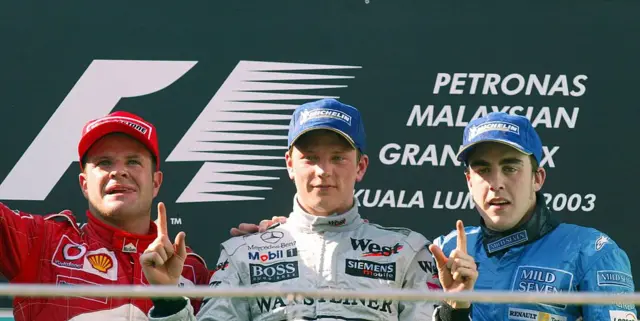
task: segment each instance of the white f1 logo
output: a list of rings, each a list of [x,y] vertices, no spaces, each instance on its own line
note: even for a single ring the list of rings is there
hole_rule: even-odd
[[[239,195],[239,192],[268,190],[272,187],[256,186],[252,183],[240,186],[239,182],[254,182],[279,179],[275,176],[248,174],[244,172],[281,170],[283,166],[267,166],[252,162],[276,160],[281,164],[282,156],[262,155],[261,151],[285,150],[287,145],[259,144],[265,140],[277,140],[286,141],[287,135],[268,134],[256,134],[255,131],[286,131],[290,115],[284,115],[276,111],[296,109],[297,104],[282,102],[339,97],[313,94],[297,94],[290,92],[348,87],[344,85],[303,83],[310,80],[350,79],[354,76],[327,74],[325,70],[361,68],[357,66],[348,66],[252,61],[240,61],[230,74],[165,161],[194,161],[203,162],[201,168],[175,202],[206,202],[260,200],[264,197]],[[141,96],[159,91],[172,84],[190,70],[198,62],[194,61],[163,61],[95,60],[87,69],[0,186],[0,199],[23,200],[44,200],[64,174],[72,162],[77,161],[77,144],[82,127],[88,121],[108,114],[117,104],[121,98]],[[42,159],[47,159],[49,168],[43,172],[32,171]],[[300,73],[299,70],[315,70],[315,73]],[[249,150],[253,153],[237,153]]]
[[[192,61],[141,61],[119,60],[94,60],[90,65],[45,125],[0,186],[0,199],[25,200],[44,200],[72,162],[77,160],[77,144],[83,125],[88,121],[108,114],[116,105],[120,99],[150,94],[161,90],[170,85],[181,77],[198,62]],[[33,172],[42,159],[47,159],[48,170]]]

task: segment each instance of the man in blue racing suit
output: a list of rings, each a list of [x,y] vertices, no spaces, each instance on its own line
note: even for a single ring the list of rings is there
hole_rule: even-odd
[[[463,136],[463,146],[458,154],[458,160],[464,163],[467,184],[482,220],[479,227],[466,227],[468,252],[477,261],[479,276],[475,286],[476,290],[508,290],[518,292],[535,292],[539,293],[589,291],[621,293],[634,291],[630,262],[625,252],[609,237],[596,229],[558,222],[546,205],[541,191],[546,175],[545,170],[539,166],[543,154],[541,140],[526,117],[494,112],[470,122],[466,127]],[[623,304],[578,306],[559,304],[502,304],[474,303],[472,307],[472,320],[582,320],[586,321],[617,320],[636,320],[635,306]],[[437,238],[431,247],[431,251],[439,251],[439,246],[446,256],[456,247],[457,235],[454,231],[448,235]]]

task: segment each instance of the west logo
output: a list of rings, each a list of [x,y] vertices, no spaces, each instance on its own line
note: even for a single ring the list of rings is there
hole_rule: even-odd
[[[377,256],[390,256],[398,253],[403,248],[398,242],[393,246],[380,246],[379,244],[373,243],[371,239],[357,239],[351,238],[351,242],[353,250],[360,250],[364,252],[363,255],[364,257]]]

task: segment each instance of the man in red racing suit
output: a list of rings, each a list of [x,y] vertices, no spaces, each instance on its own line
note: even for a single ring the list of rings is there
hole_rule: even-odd
[[[100,119],[90,122],[85,126],[79,148],[82,167],[97,172],[102,172],[99,167],[108,168],[105,172],[109,174],[98,189],[106,192],[98,198],[93,197],[89,186],[94,183],[80,180],[83,192],[89,201],[88,222],[80,227],[72,213],[68,211],[44,216],[15,211],[0,203],[0,273],[12,283],[44,283],[62,285],[148,285],[141,268],[139,257],[157,236],[158,227],[151,219],[151,193],[143,194],[146,187],[140,175],[153,172],[158,173],[157,137],[153,125],[132,114],[117,112]],[[151,300],[146,298],[108,298],[76,297],[44,298],[16,297],[13,303],[14,316],[17,321],[147,320],[147,313],[153,305]],[[191,286],[195,284],[208,284],[209,272],[203,259],[189,250],[179,286]],[[98,145],[100,139],[114,133],[125,133],[110,137],[119,140],[113,144],[103,145],[107,161],[101,158],[96,166],[86,164],[83,158],[93,144]],[[126,149],[128,144],[140,144],[143,153],[146,148],[150,153],[147,167],[143,156],[136,162],[126,160],[123,166],[119,166],[118,153],[115,149],[124,148],[128,156],[133,152]],[[107,212],[108,206],[122,207],[128,203],[144,205],[144,213],[137,209],[135,215],[127,216],[119,225],[118,211]],[[200,305],[200,299],[193,299],[192,304]],[[142,168],[137,174],[135,165]]]

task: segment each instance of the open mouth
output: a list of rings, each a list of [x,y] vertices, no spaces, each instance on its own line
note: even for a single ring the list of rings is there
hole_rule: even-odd
[[[489,201],[488,204],[491,206],[505,206],[511,204],[509,201],[501,198],[497,198]]]
[[[108,187],[105,191],[105,193],[106,195],[123,194],[135,191],[131,188],[127,188],[129,187],[123,186],[118,185],[116,186]]]

